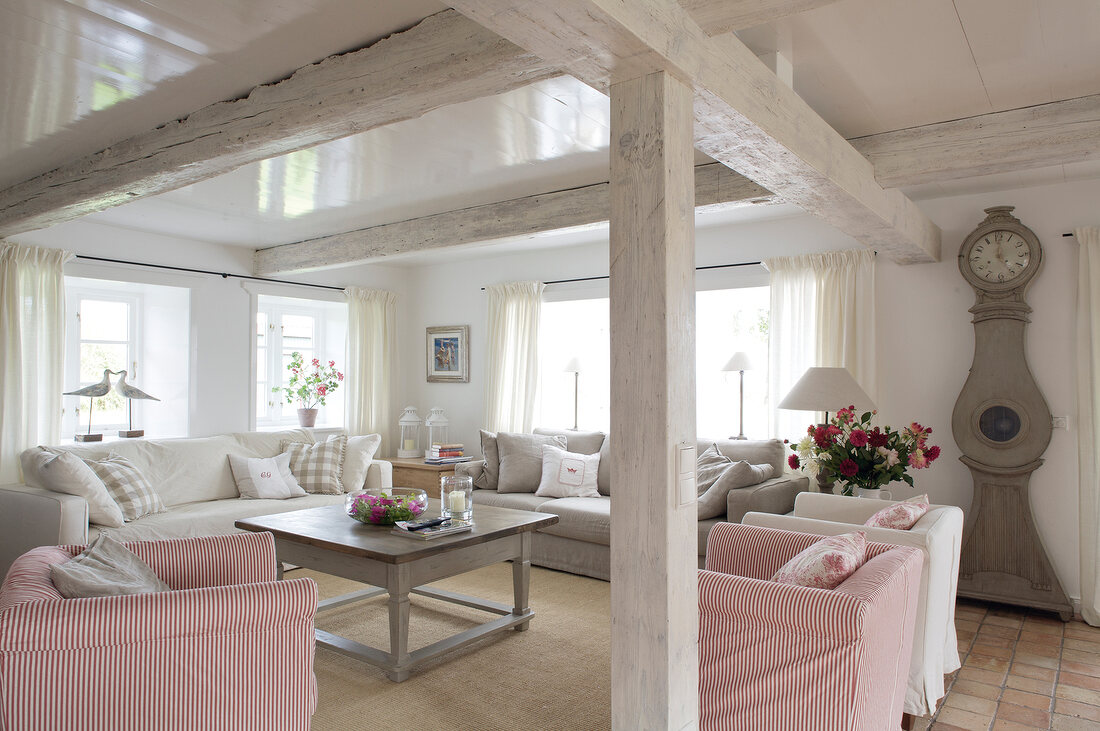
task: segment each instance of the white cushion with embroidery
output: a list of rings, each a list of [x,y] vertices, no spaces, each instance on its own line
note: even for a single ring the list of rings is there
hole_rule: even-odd
[[[590,454],[573,453],[552,445],[542,445],[542,475],[540,483],[535,493],[536,496],[557,498],[572,497],[600,497],[597,484],[600,459],[600,453]]]
[[[269,458],[247,458],[229,454],[230,465],[241,499],[284,499],[308,495],[299,485],[290,470],[290,456],[288,452]]]
[[[826,589],[834,589],[859,569],[866,560],[867,543],[865,532],[859,531],[830,537],[817,542],[808,547],[787,562],[772,576],[771,580],[780,583]]]
[[[879,527],[900,530],[910,530],[930,509],[929,495],[923,494],[886,507],[872,515],[863,525],[870,527]]]

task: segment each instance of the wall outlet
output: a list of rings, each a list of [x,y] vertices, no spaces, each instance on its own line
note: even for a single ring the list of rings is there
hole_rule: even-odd
[[[1053,429],[1064,429],[1068,430],[1068,416],[1051,416],[1051,424]]]

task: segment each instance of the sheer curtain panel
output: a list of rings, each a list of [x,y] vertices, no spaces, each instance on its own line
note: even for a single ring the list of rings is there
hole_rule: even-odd
[[[776,409],[777,405],[809,366],[846,367],[867,394],[877,402],[877,368],[875,354],[875,310],[874,253],[866,248],[767,260],[763,263],[770,272],[771,314],[769,337],[769,393],[772,435],[782,438],[800,438],[808,423],[804,414]]]
[[[396,294],[387,291],[350,287],[344,290],[348,301],[347,405],[346,420],[348,433],[354,435],[377,433],[383,436],[379,454],[396,454],[395,442],[392,441],[394,417],[391,406],[391,389],[396,348]]]
[[[64,356],[65,300],[63,266],[74,255],[67,251],[22,246],[0,241],[0,413],[0,484],[20,482],[19,452],[37,444],[56,444],[60,438]]]
[[[546,285],[540,282],[521,282],[486,286],[488,301],[487,384],[486,399],[486,428],[492,431],[530,432],[532,428],[537,393],[538,373],[538,340],[542,293]]]
[[[1093,626],[1100,626],[1100,542],[1100,476],[1098,472],[1098,455],[1100,451],[1100,227],[1077,228],[1074,233],[1079,245],[1078,288],[1076,325],[1078,388],[1078,404],[1079,504],[1081,611],[1084,620]]]

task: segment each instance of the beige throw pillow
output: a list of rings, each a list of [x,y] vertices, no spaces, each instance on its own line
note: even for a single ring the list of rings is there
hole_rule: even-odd
[[[481,473],[474,479],[474,486],[479,489],[496,490],[498,485],[499,465],[499,456],[496,433],[480,430],[481,451],[484,459],[484,465]]]
[[[698,498],[698,520],[724,516],[727,512],[727,495],[732,490],[746,487],[760,483],[772,477],[775,470],[771,464],[762,464],[752,465],[744,461],[739,461],[728,466]]]
[[[551,445],[566,449],[566,441],[564,437],[502,432],[495,435],[500,458],[499,472],[496,490],[501,493],[534,493],[540,484],[542,475],[542,445]]]
[[[28,484],[35,484],[55,492],[81,497],[88,503],[89,521],[95,524],[112,528],[119,528],[125,523],[122,511],[109,493],[104,483],[84,461],[70,452],[38,448],[30,452],[23,461],[23,468]],[[34,470],[35,482],[31,482],[29,467]]]
[[[346,434],[330,436],[325,442],[310,444],[286,441],[282,442],[282,449],[290,455],[290,470],[300,486],[308,493],[321,494],[340,494],[344,492],[341,476],[348,438]]]
[[[370,434],[362,436],[348,436],[346,450],[341,477],[343,488],[346,492],[360,491],[364,486],[370,465],[381,443],[381,434]]]
[[[170,587],[154,573],[150,567],[129,549],[102,532],[83,552],[69,561],[51,566],[51,579],[59,592],[67,599],[126,595],[170,591]]]
[[[599,452],[592,454],[574,453],[552,445],[542,445],[543,456],[541,480],[535,494],[541,497],[563,498],[568,497],[599,497],[597,481],[600,458]]]
[[[696,480],[697,494],[702,496],[733,462],[733,460],[720,453],[716,443],[713,443],[697,456]]]
[[[299,485],[290,470],[290,454],[285,453],[269,458],[247,458],[231,454],[228,458],[241,499],[284,499],[308,495]]]
[[[104,460],[83,460],[103,482],[107,490],[120,509],[125,520],[131,521],[146,515],[164,512],[168,509],[142,472],[129,459],[111,452]]]

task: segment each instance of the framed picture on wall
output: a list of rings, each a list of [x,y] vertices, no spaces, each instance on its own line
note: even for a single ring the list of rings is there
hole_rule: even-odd
[[[444,382],[469,383],[469,326],[441,326],[426,328],[427,340],[427,382]]]

